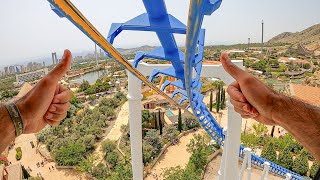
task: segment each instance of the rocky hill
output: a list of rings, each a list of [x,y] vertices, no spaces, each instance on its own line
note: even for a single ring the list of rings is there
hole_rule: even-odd
[[[292,32],[285,32],[278,35],[267,42],[271,44],[276,43],[288,43],[293,45],[296,44],[301,44],[308,48],[309,50],[313,50],[320,47],[320,24],[316,24],[316,25],[310,27],[300,32],[290,33]]]

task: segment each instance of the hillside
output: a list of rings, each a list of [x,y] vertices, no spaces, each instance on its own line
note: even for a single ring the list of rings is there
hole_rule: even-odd
[[[267,42],[271,44],[276,43],[284,43],[295,44],[300,43],[302,44],[310,50],[315,50],[313,49],[319,48],[320,44],[320,24],[316,24],[300,32],[290,33],[292,32],[285,32],[278,35]]]
[[[146,45],[144,46],[143,46],[135,48],[123,49],[125,48],[117,48],[117,49],[121,54],[125,55],[134,54],[138,51],[140,51],[147,52],[152,50],[156,48],[157,47],[151,46]]]

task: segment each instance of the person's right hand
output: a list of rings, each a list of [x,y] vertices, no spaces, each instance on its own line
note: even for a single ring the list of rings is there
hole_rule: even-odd
[[[244,71],[238,67],[233,64],[230,59],[226,53],[222,53],[220,60],[224,68],[236,81],[229,85],[227,91],[230,96],[230,101],[234,106],[235,111],[239,113],[244,118],[252,118],[262,123],[269,125],[277,125],[278,123],[274,121],[273,117],[274,107],[279,95],[258,79],[252,75]]]

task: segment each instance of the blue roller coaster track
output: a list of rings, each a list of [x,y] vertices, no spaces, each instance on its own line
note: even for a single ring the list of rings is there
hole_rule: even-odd
[[[149,52],[144,52],[138,51],[134,59],[133,67],[137,68],[140,61],[146,58],[151,58],[171,62],[172,67],[162,70],[154,69],[149,79],[149,83],[153,81],[155,77],[162,75],[177,78],[174,82],[166,80],[161,88],[162,93],[168,85],[172,85],[178,88],[172,94],[172,99],[179,95],[180,99],[175,103],[180,104],[188,102],[186,109],[191,109],[201,125],[211,138],[215,140],[219,145],[223,146],[225,138],[222,127],[217,122],[211,114],[203,102],[204,97],[200,92],[202,85],[200,79],[204,49],[205,29],[202,28],[202,23],[205,15],[209,16],[220,7],[222,0],[190,0],[189,14],[188,19],[187,26],[172,15],[168,14],[164,0],[158,0],[154,1],[146,0],[142,0],[146,10],[146,12],[124,23],[113,23],[109,31],[106,44],[108,45],[112,44],[117,36],[123,31],[146,31],[155,32],[162,46]],[[65,17],[68,19],[98,45],[109,55],[115,56],[109,53],[110,49],[104,47],[103,42],[97,40],[94,35],[101,36],[95,29],[90,29],[95,33],[91,33],[78,21],[84,22],[88,21],[76,12],[79,21],[70,14],[70,10],[66,10],[65,6],[69,6],[75,8],[69,0],[48,0],[51,5],[52,10],[60,17]],[[288,173],[292,174],[292,179],[303,179],[300,175],[267,160],[253,153],[251,156],[252,164],[262,168],[265,161],[270,163],[270,172],[276,175],[283,177]],[[185,52],[182,52],[178,47],[175,39],[174,34],[186,34]],[[120,61],[130,72],[133,72],[132,67],[122,61]],[[244,148],[241,144],[239,157],[244,158]],[[135,75],[145,82],[140,73]],[[112,46],[111,51],[115,51]],[[114,57],[118,60],[120,57]]]

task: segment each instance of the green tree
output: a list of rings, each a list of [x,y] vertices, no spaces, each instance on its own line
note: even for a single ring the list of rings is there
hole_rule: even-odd
[[[178,131],[181,133],[183,129],[182,121],[182,117],[181,110],[179,107],[178,121]]]
[[[261,154],[261,158],[262,157],[272,162],[277,163],[277,156],[276,151],[274,146],[275,146],[273,141],[271,141],[264,146],[263,147]]]
[[[86,151],[86,149],[84,145],[79,143],[71,143],[64,147],[63,147],[56,152],[55,155],[55,159],[58,165],[65,166],[75,166],[79,164],[84,158],[84,155]]]
[[[308,63],[306,64],[304,64],[303,67],[305,69],[310,69],[311,67],[312,66]]]
[[[155,129],[158,130],[158,122],[156,116],[155,112],[154,114],[153,112],[153,117],[155,125]]]
[[[106,154],[105,158],[107,162],[111,167],[113,169],[117,164],[119,159],[119,155],[114,151],[107,153]]]
[[[112,173],[109,179],[112,180],[132,180],[132,172],[130,163],[125,163],[127,164],[122,163],[120,164],[118,164],[115,169]]]
[[[114,98],[107,98],[103,99],[100,103],[101,105],[109,107],[114,109],[118,107],[120,105],[120,101],[118,99]]]
[[[159,109],[158,113],[159,127],[160,131],[160,135],[164,134],[163,133],[163,123],[161,119],[161,113]]]
[[[146,143],[151,145],[156,149],[160,151],[162,147],[161,138],[160,140],[159,134],[158,136],[156,130],[152,129],[150,130],[146,133],[146,134],[144,138],[144,142],[146,142]]]
[[[95,177],[100,180],[104,180],[108,178],[109,174],[108,169],[104,164],[100,163],[97,166],[93,167],[92,174]]]
[[[222,86],[221,91],[221,109],[225,109],[226,105],[225,92],[224,88]]]
[[[220,100],[221,96],[221,89],[219,84],[218,89],[216,96],[216,112],[218,113],[220,109],[220,102],[221,98]]]
[[[102,144],[103,151],[107,154],[115,150],[116,146],[116,143],[113,141],[109,140],[105,140]]]
[[[210,91],[210,102],[209,107],[211,108],[209,108],[212,113],[213,103],[213,93],[214,92]]]
[[[305,151],[303,149],[300,154],[294,159],[292,170],[297,173],[303,176],[305,176],[307,173],[309,168],[308,161],[307,153],[303,152]]]
[[[311,165],[310,174],[310,178],[315,178],[317,172],[319,168],[319,164],[318,161],[314,161],[312,167]]]
[[[170,125],[168,126],[164,129],[164,133],[163,137],[167,140],[171,142],[176,139],[179,133],[174,125]]]
[[[268,129],[264,124],[260,123],[254,123],[253,126],[253,128],[255,132],[256,136],[259,136],[257,137],[264,135],[267,131],[268,133]]]
[[[201,127],[200,126],[199,122],[194,118],[192,117],[186,117],[184,120],[184,128],[187,130],[192,129],[197,127]]]
[[[90,87],[88,88],[83,92],[87,95],[95,94],[96,92],[94,88]]]
[[[84,80],[81,84],[79,88],[79,92],[81,92],[86,90],[91,87],[90,86],[90,85],[88,81]]]
[[[285,148],[284,150],[279,153],[278,162],[279,165],[283,167],[291,170],[293,165],[293,158],[292,154],[289,149],[290,148]]]

